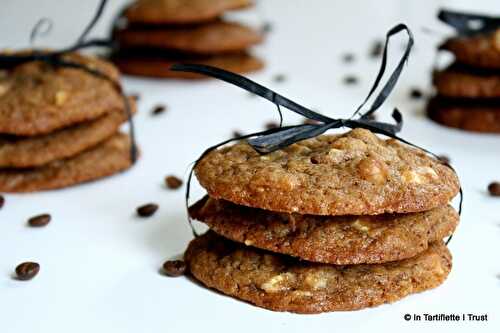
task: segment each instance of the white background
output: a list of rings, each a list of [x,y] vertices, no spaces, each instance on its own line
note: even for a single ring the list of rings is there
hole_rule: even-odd
[[[369,332],[402,330],[411,332],[434,331],[467,332],[476,331],[499,332],[500,266],[500,200],[487,196],[486,189],[489,182],[500,177],[500,136],[467,133],[438,126],[422,116],[424,102],[409,100],[410,87],[420,87],[430,93],[430,71],[436,44],[451,31],[434,19],[438,5],[500,14],[499,0],[485,1],[306,1],[261,0],[257,8],[240,13],[236,17],[257,26],[267,21],[273,22],[273,30],[266,42],[254,50],[267,61],[267,69],[251,77],[306,106],[313,107],[330,116],[348,116],[364,98],[378,68],[378,61],[368,58],[369,45],[400,20],[412,26],[416,39],[416,47],[395,92],[379,113],[387,115],[396,104],[405,116],[404,138],[436,152],[449,155],[460,176],[465,193],[462,221],[450,246],[454,259],[454,267],[447,281],[437,289],[407,298],[399,302],[361,311],[315,315],[299,315],[267,311],[205,289],[185,278],[170,279],[158,273],[163,262],[182,253],[191,237],[184,208],[183,190],[169,191],[162,186],[166,174],[185,176],[189,165],[207,147],[229,137],[234,129],[248,132],[260,130],[267,121],[277,118],[273,105],[229,85],[215,81],[192,82],[149,80],[127,78],[124,82],[127,91],[141,94],[140,111],[136,118],[138,139],[143,155],[137,165],[127,173],[98,182],[59,191],[22,195],[6,195],[6,204],[0,212],[0,332],[132,332],[145,331],[294,332]],[[30,28],[41,17],[51,17],[55,23],[51,36],[37,40],[37,46],[64,46],[74,41],[92,15],[98,1],[2,0],[0,8],[0,47],[27,47]],[[403,317],[405,313],[488,314],[488,322],[406,322]],[[28,260],[39,262],[42,270],[33,281],[23,282],[11,279],[16,264]],[[135,207],[150,201],[160,203],[160,209],[154,217],[145,220],[135,217]],[[28,217],[45,212],[53,214],[52,224],[36,230],[25,225]],[[122,1],[112,1],[94,35],[103,36]],[[153,118],[149,111],[158,103],[168,104],[168,113]],[[360,75],[361,84],[348,87],[341,83],[346,74]],[[340,56],[347,51],[356,53],[357,59],[353,64],[343,64]],[[394,41],[394,60],[401,50],[402,39]],[[287,82],[273,83],[272,76],[286,74]],[[286,112],[286,123],[296,123],[302,120]],[[202,196],[202,190],[195,186],[195,197]],[[434,30],[434,34],[423,33],[424,26]]]

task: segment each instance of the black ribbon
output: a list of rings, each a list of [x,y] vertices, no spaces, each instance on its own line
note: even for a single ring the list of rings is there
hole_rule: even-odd
[[[438,14],[438,19],[454,28],[458,35],[463,36],[471,36],[490,32],[500,28],[500,17],[496,17],[476,14],[460,12],[442,9]]]
[[[367,96],[350,118],[346,119],[328,117],[307,108],[243,76],[210,66],[193,64],[175,64],[170,69],[174,71],[184,71],[202,74],[225,81],[266,99],[275,104],[282,120],[280,105],[319,124],[307,124],[288,126],[279,127],[226,140],[206,149],[194,163],[188,175],[185,200],[187,210],[189,207],[190,187],[194,169],[201,159],[214,150],[230,142],[245,139],[258,152],[262,154],[269,153],[302,140],[318,136],[330,129],[343,127],[354,128],[363,128],[398,140],[406,144],[420,149],[438,159],[437,155],[397,136],[402,127],[403,121],[401,113],[397,109],[393,110],[392,117],[395,122],[394,124],[376,121],[372,116],[386,100],[394,88],[408,58],[414,43],[413,35],[408,27],[403,24],[398,24],[387,32],[385,44],[380,68],[375,80]],[[401,32],[407,32],[408,42],[404,52],[397,65],[370,107],[365,112],[361,111],[376,90],[380,83],[387,66],[387,52],[390,38]],[[460,188],[460,195],[459,214],[462,209],[463,194]],[[198,235],[193,226],[188,212],[188,219],[194,235]],[[447,244],[452,239],[450,235]]]
[[[98,70],[90,68],[82,64],[63,59],[63,56],[72,52],[92,47],[103,47],[108,49],[113,47],[113,42],[108,39],[95,39],[85,40],[87,36],[95,26],[102,14],[107,3],[107,0],[102,0],[99,5],[96,12],[74,45],[55,51],[49,51],[31,50],[24,53],[12,54],[4,54],[0,53],[0,69],[6,69],[8,70],[25,63],[35,61],[41,61],[55,67],[63,67],[79,69],[107,81],[111,83],[121,96],[123,100],[128,122],[131,141],[131,145],[130,156],[133,164],[137,159],[137,147],[135,137],[135,131],[130,104],[122,89],[121,85],[106,74]],[[30,35],[30,40],[32,43],[37,36],[47,34],[51,29],[52,25],[49,19],[43,18],[36,23]]]

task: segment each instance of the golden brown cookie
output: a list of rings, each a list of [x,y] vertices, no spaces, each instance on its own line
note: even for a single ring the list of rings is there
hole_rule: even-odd
[[[114,109],[123,109],[123,99],[114,86],[110,82],[92,75],[80,69],[61,67],[55,68],[45,63],[39,62],[30,62],[16,67],[4,78],[0,80],[0,133],[22,136],[30,136],[47,134],[54,131],[77,123],[94,119]],[[99,59],[75,54],[64,56],[65,60],[79,63],[98,70],[118,81],[119,74],[115,67],[111,64]]]
[[[494,69],[500,69],[500,29],[495,30],[497,31],[486,34],[469,37],[457,37],[451,38],[444,43],[440,48],[452,52],[459,63],[461,63],[472,66]]]
[[[431,244],[427,250],[410,259],[382,264],[339,266],[307,262],[249,247],[225,239],[211,232],[192,240],[185,254],[185,259],[192,275],[206,286],[270,310],[303,313],[318,313],[322,312],[356,310],[396,301],[408,295],[437,287],[445,280],[451,269],[451,255],[442,241]]]
[[[71,157],[100,143],[115,134],[122,123],[128,119],[126,111],[117,109],[94,120],[86,122],[62,129],[46,135],[29,137],[0,137],[0,168],[22,168],[37,167],[53,161]],[[135,102],[130,97],[129,101],[131,108],[131,112],[135,114]]]
[[[229,52],[242,51],[262,41],[262,37],[259,33],[248,27],[235,23],[218,21],[192,27],[148,28],[129,28],[116,32],[115,36],[121,47],[126,48],[147,48],[166,49],[199,54],[213,54]]]
[[[439,95],[450,97],[473,98],[500,98],[500,72],[485,70],[474,70],[457,65],[453,65],[445,70],[435,72],[433,78],[434,84]]]
[[[386,213],[401,213],[425,211],[445,205],[459,192],[459,182],[457,176],[450,168],[431,158],[421,151],[402,144],[393,139],[385,140],[379,138],[366,129],[355,129],[342,135],[323,135],[297,143],[269,154],[261,155],[245,142],[239,143],[212,151],[199,161],[195,169],[196,176],[211,197],[230,201],[237,204],[279,212],[293,212],[301,214],[326,215],[370,215]]]
[[[223,14],[225,11],[244,8],[253,4],[251,0],[154,0],[137,0],[123,13],[130,23],[153,24],[186,24],[204,22],[212,20]]]
[[[442,97],[435,97],[429,101],[427,108],[427,113],[430,119],[436,122],[446,126],[470,131],[488,133],[500,133],[500,99],[495,99],[488,103],[472,100],[466,101],[458,99],[449,99]]]
[[[101,144],[91,149],[69,159],[54,161],[39,168],[21,170],[11,169],[4,169],[0,170],[0,192],[29,192],[56,189],[94,180],[115,174],[129,168],[132,164],[130,150],[130,138],[124,134],[116,134]]]
[[[238,54],[226,54],[208,57],[180,58],[141,57],[135,56],[129,57],[118,55],[112,58],[120,70],[124,73],[132,75],[161,78],[196,79],[205,79],[209,77],[194,73],[171,71],[170,68],[173,64],[180,63],[194,63],[212,66],[238,73],[247,73],[256,71],[262,68],[264,65],[260,59],[250,55],[237,53]]]
[[[191,217],[207,224],[211,230],[229,239],[259,248],[296,257],[315,262],[343,265],[347,264],[380,263],[405,259],[416,255],[427,249],[429,244],[441,240],[452,233],[458,224],[458,215],[451,206],[440,207],[426,212],[403,214],[390,214],[371,216],[335,216],[337,217],[279,213],[237,205],[223,200],[217,200],[206,197],[188,209]]]

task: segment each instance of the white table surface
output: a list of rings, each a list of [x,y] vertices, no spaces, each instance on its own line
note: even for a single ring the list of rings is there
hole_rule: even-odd
[[[245,332],[370,332],[403,330],[407,332],[469,332],[473,331],[500,332],[499,304],[500,292],[500,200],[489,197],[485,189],[489,182],[500,177],[500,136],[472,134],[438,126],[422,116],[423,102],[409,100],[410,87],[419,87],[429,92],[430,71],[436,44],[451,31],[435,19],[437,5],[500,14],[499,0],[485,1],[307,1],[261,0],[258,8],[234,16],[255,25],[269,20],[274,27],[266,42],[254,50],[268,62],[265,70],[250,77],[301,103],[332,116],[347,116],[363,100],[378,68],[378,61],[368,58],[369,44],[398,22],[407,22],[413,29],[417,45],[395,92],[379,113],[386,115],[397,105],[405,116],[404,137],[435,152],[449,155],[460,176],[465,194],[462,221],[450,245],[454,258],[453,269],[447,281],[437,289],[409,297],[396,303],[362,311],[311,315],[299,315],[267,311],[205,289],[185,278],[170,279],[158,273],[163,262],[182,253],[191,237],[184,208],[184,190],[168,191],[162,186],[164,175],[171,174],[185,176],[189,164],[208,146],[227,138],[236,129],[247,132],[260,130],[265,122],[277,118],[273,105],[226,84],[215,81],[193,82],[150,80],[127,78],[124,83],[127,91],[141,94],[140,111],[136,118],[138,140],[143,154],[137,165],[127,173],[101,181],[64,190],[24,195],[5,195],[6,203],[0,214],[0,332],[190,332],[194,331]],[[36,41],[38,46],[62,46],[73,42],[91,16],[97,1],[3,0],[0,9],[0,47],[27,47],[30,29],[39,17],[53,18],[54,27],[50,36]],[[488,314],[488,322],[406,322],[403,317],[405,313],[415,314]],[[11,276],[16,265],[28,260],[40,262],[42,271],[30,282],[15,281]],[[151,219],[138,219],[134,213],[136,207],[150,201],[160,203],[160,209]],[[45,228],[35,229],[27,227],[26,218],[45,212],[52,213],[53,221]],[[103,35],[122,1],[112,1],[94,35]],[[349,87],[342,84],[342,76],[353,73],[360,76],[361,84]],[[158,103],[168,104],[168,113],[155,117],[149,111]],[[341,54],[353,51],[358,59],[352,64],[342,64]],[[282,72],[288,79],[282,83],[273,82],[272,77]],[[287,112],[286,123],[300,122],[299,118]],[[204,192],[196,185],[192,196],[200,197]],[[401,41],[395,41],[393,50],[400,52]],[[422,27],[434,29],[433,35],[423,33]]]

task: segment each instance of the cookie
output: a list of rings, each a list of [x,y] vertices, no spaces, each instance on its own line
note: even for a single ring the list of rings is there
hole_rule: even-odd
[[[199,25],[194,27],[166,28],[159,27],[154,29],[142,28],[129,28],[116,32],[115,36],[121,48],[149,48],[166,49],[201,54],[214,54],[228,52],[242,51],[262,41],[262,36],[257,32],[245,26],[235,23],[216,21],[216,22]]]
[[[415,256],[428,248],[429,243],[441,240],[453,232],[458,223],[458,215],[451,206],[444,206],[425,212],[405,214],[393,214],[370,216],[339,216],[335,217],[278,213],[233,204],[229,202],[206,197],[189,208],[190,216],[208,225],[210,229],[226,238],[251,246],[304,259],[309,261],[342,265],[348,264],[377,263],[400,260]]]
[[[64,67],[55,68],[45,63],[36,61],[23,64],[16,67],[4,78],[0,80],[0,133],[22,136],[44,135],[59,129],[73,125],[77,123],[94,119],[114,109],[123,109],[123,99],[114,86],[109,82],[79,69]],[[98,70],[117,80],[119,75],[114,66],[99,59],[75,54],[65,56],[65,60],[79,63]]]
[[[500,133],[500,100],[496,99],[489,102],[476,101],[474,100],[466,101],[459,99],[448,99],[441,97],[435,97],[429,101],[427,108],[427,116],[436,122],[446,126],[470,131],[488,133]]]
[[[209,1],[205,0],[137,0],[129,7],[125,11],[124,15],[130,23],[149,24],[189,24],[209,21],[215,19],[224,13],[225,11],[244,8],[252,5],[252,0],[213,0]]]
[[[500,98],[500,72],[485,70],[476,70],[455,64],[444,70],[435,72],[433,78],[434,84],[439,95],[448,97],[479,98]]]
[[[113,60],[121,72],[132,75],[161,78],[196,79],[206,79],[207,76],[194,73],[170,71],[170,67],[174,64],[179,63],[193,63],[213,66],[233,72],[240,73],[247,73],[256,71],[260,69],[264,66],[261,60],[251,55],[236,53],[238,54],[226,54],[209,57],[189,58],[174,58],[152,57],[143,57],[133,56],[129,57],[118,55],[113,58]]]
[[[46,135],[22,138],[16,137],[0,137],[0,168],[22,168],[37,167],[48,163],[52,161],[71,157],[100,143],[115,134],[123,122],[127,121],[128,117],[125,111],[117,109],[94,120],[86,122],[62,129]],[[135,102],[130,97],[129,101],[133,114],[135,111]]]
[[[0,192],[29,192],[56,189],[94,180],[115,174],[128,168],[132,165],[130,157],[130,140],[128,136],[124,134],[116,134],[101,144],[70,159],[54,161],[39,168],[19,170],[13,169],[4,169],[0,170]]]
[[[445,205],[459,192],[459,182],[457,176],[450,168],[431,158],[422,151],[402,144],[395,139],[383,140],[367,130],[358,128],[341,135],[324,135],[302,141],[269,154],[261,155],[245,142],[241,142],[212,151],[199,161],[195,169],[196,177],[212,198],[230,201],[237,204],[279,212],[320,215],[370,215],[386,213],[403,213],[424,211]]]
[[[225,239],[212,232],[192,240],[185,254],[185,259],[192,275],[206,286],[264,308],[276,311],[286,311],[300,313],[318,313],[322,312],[356,310],[396,301],[411,294],[437,287],[445,280],[451,269],[451,255],[442,241],[431,244],[428,249],[413,258],[382,264],[339,266],[307,262],[249,247]]]
[[[500,29],[495,30],[497,31],[486,34],[469,37],[456,37],[448,39],[440,48],[441,49],[449,51],[454,54],[457,61],[467,65],[485,68],[496,69],[500,69]]]

